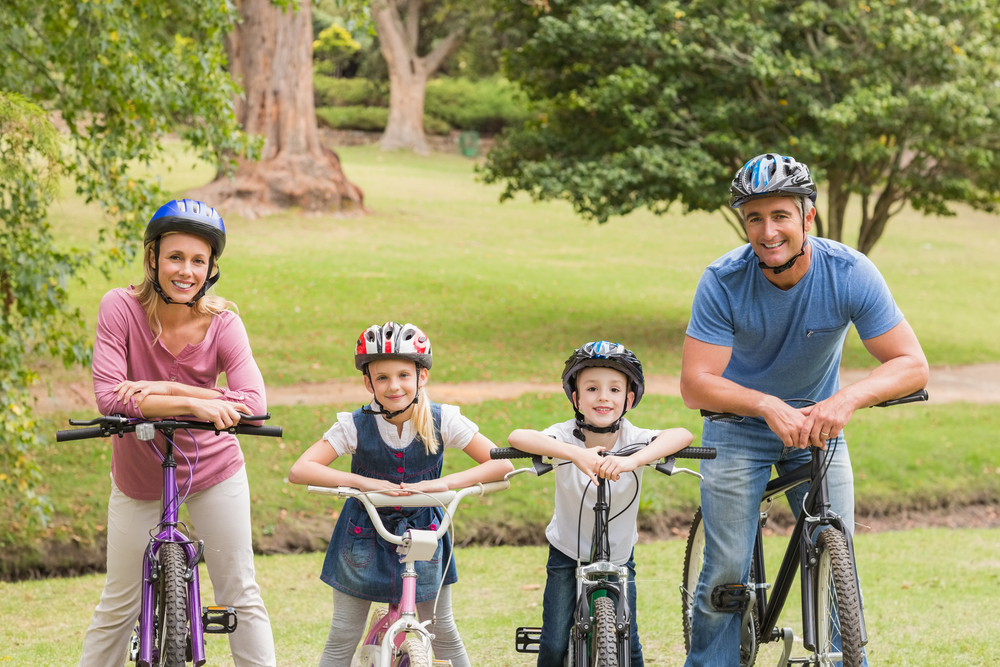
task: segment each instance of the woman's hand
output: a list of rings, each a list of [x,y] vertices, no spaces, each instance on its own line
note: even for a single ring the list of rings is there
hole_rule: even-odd
[[[167,396],[172,395],[172,383],[164,381],[123,381],[116,386],[113,391],[118,393],[117,401],[122,402],[127,402],[130,398],[134,398],[138,406],[145,397],[151,395],[160,395]]]
[[[237,425],[242,417],[251,415],[249,409],[243,404],[214,399],[191,399],[191,414],[201,420],[211,422],[221,430]]]

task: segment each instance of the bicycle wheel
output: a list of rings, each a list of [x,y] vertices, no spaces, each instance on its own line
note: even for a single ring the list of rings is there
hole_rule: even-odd
[[[693,609],[696,589],[704,562],[705,536],[702,512],[700,506],[694,516],[690,528],[686,546],[681,587],[682,617],[685,651],[689,654],[691,647]],[[741,633],[741,648],[740,667],[751,667],[755,662],[759,645],[757,634],[760,625],[756,607],[754,607],[748,616]],[[755,573],[751,567],[751,584],[756,580]]]
[[[861,667],[863,652],[861,642],[860,607],[855,584],[854,567],[844,534],[832,528],[821,532],[817,539],[818,562],[816,583],[817,652],[820,665],[829,666],[842,662],[843,667]],[[842,653],[842,657],[837,657],[837,653]]]
[[[158,667],[183,667],[186,663],[188,629],[187,606],[187,586],[183,576],[187,566],[183,547],[176,543],[167,543],[162,545],[160,552],[159,578],[155,593],[154,608],[154,664]]]
[[[431,658],[426,649],[423,643],[419,637],[410,636],[405,639],[399,648],[400,654],[399,658],[395,661],[395,667],[430,667],[431,663]]]
[[[593,600],[594,618],[590,641],[590,659],[589,664],[593,667],[618,667],[618,659],[617,642],[615,626],[615,608],[614,601],[609,597],[600,597]]]

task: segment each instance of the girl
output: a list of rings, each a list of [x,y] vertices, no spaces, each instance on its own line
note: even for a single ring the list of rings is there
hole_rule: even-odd
[[[426,335],[412,324],[387,323],[368,327],[357,341],[355,367],[364,374],[365,387],[374,395],[371,404],[354,412],[338,414],[338,421],[297,460],[289,474],[289,482],[403,494],[413,491],[437,492],[501,479],[514,468],[508,461],[490,461],[489,454],[494,445],[455,406],[434,404],[424,389],[432,363],[432,347]],[[348,667],[363,633],[371,602],[398,603],[403,569],[393,546],[378,537],[362,504],[352,499],[345,504],[332,535],[321,578],[333,587],[334,615],[319,667]],[[452,616],[450,587],[457,579],[449,535],[444,536],[432,561],[415,563],[418,575],[416,599],[418,614],[424,620],[432,617],[435,596],[444,577],[434,629],[434,656],[452,661],[453,667],[469,667],[469,660]],[[401,535],[408,526],[427,530],[444,516],[438,508],[384,509],[380,512],[389,531]],[[479,464],[469,470],[440,477],[445,448],[461,449]],[[329,468],[334,459],[351,454],[351,473]]]
[[[240,317],[227,309],[234,304],[207,292],[221,276],[214,268],[227,243],[222,216],[202,202],[187,199],[168,202],[153,215],[144,234],[145,281],[138,287],[108,291],[100,303],[92,371],[99,412],[146,419],[190,415],[223,429],[239,423],[240,415],[266,412],[264,385]],[[229,637],[233,658],[239,667],[276,665],[271,628],[255,577],[251,539],[250,500],[243,456],[237,438],[227,433],[198,432],[196,453],[188,433],[175,433],[177,450],[177,480],[183,486],[192,473],[188,462],[197,459],[197,469],[186,503],[193,523],[205,544],[205,556],[217,603],[233,606],[238,612],[238,627]],[[150,531],[161,519],[162,466],[159,457],[130,433],[113,441],[108,525],[107,580],[85,639],[81,666],[121,665],[140,610],[143,555],[150,538]],[[216,386],[221,372],[226,372],[228,390]]]

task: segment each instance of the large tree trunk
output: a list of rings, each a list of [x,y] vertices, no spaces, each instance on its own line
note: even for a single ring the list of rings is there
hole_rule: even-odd
[[[311,2],[300,2],[298,12],[274,6],[270,0],[243,0],[237,2],[242,20],[228,37],[231,74],[244,87],[245,97],[234,100],[235,111],[246,132],[264,136],[263,154],[259,162],[240,160],[233,179],[221,173],[215,181],[191,194],[225,210],[251,217],[294,206],[309,211],[363,211],[363,193],[346,179],[336,153],[320,144],[313,102]]]
[[[382,54],[387,64],[390,80],[390,107],[387,125],[381,140],[382,150],[412,150],[422,155],[429,152],[423,129],[424,97],[427,80],[453,51],[460,46],[465,36],[465,26],[458,27],[436,45],[432,51],[422,58],[417,55],[421,0],[373,0],[371,7]],[[406,10],[405,24],[400,14],[401,8]]]

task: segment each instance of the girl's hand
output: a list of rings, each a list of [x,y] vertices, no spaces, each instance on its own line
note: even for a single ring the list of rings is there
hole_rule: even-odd
[[[381,492],[393,496],[408,495],[400,490],[401,486],[386,480],[381,480],[360,476],[357,487],[360,491],[369,492]]]
[[[238,424],[242,416],[251,414],[250,410],[243,404],[213,399],[192,399],[191,414],[201,420],[211,422],[221,430]]]
[[[574,464],[589,477],[594,484],[598,486],[598,481],[595,473],[603,459],[598,453],[605,448],[599,447],[593,448],[579,448],[574,451],[571,459]]]
[[[448,484],[439,478],[439,479],[424,480],[420,482],[411,484],[401,483],[399,487],[406,491],[413,492],[431,493],[447,491],[449,490]]]
[[[637,462],[632,461],[632,457],[609,456],[604,458],[597,467],[596,472],[600,477],[614,481],[618,481],[621,474],[633,471],[638,467]]]
[[[127,402],[130,398],[134,398],[137,404],[141,404],[142,400],[149,395],[162,395],[166,396],[172,394],[170,382],[160,381],[123,381],[117,385],[114,389],[118,394],[117,400],[120,402]]]

